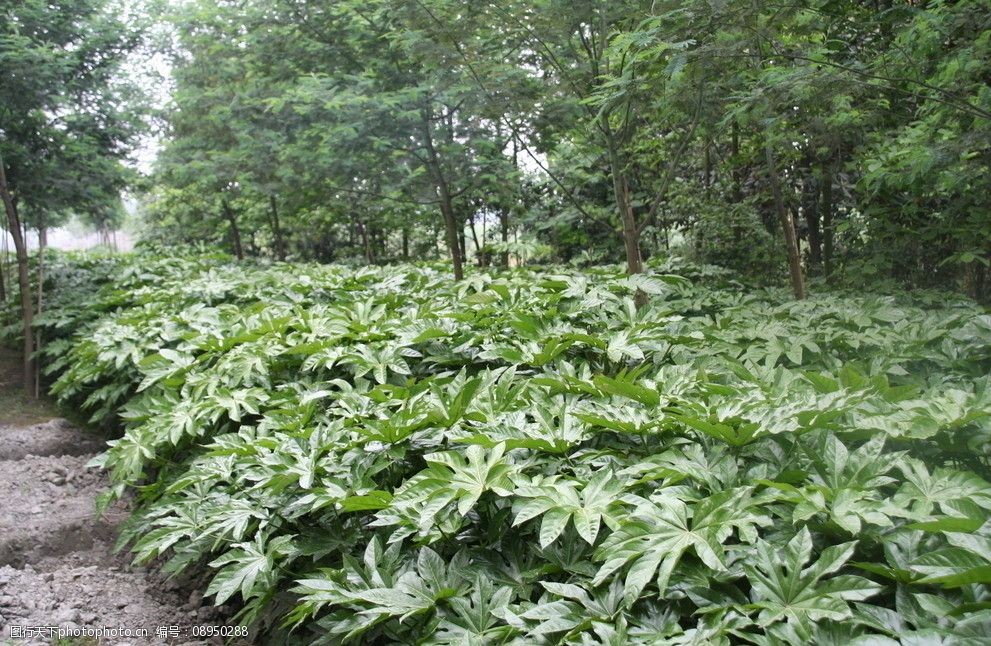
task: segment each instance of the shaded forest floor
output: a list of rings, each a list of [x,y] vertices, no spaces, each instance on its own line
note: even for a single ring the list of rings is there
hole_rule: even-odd
[[[44,397],[34,401],[28,400],[24,394],[22,382],[22,366],[19,352],[0,344],[0,425],[25,426],[46,421],[58,416],[58,410],[51,401]]]

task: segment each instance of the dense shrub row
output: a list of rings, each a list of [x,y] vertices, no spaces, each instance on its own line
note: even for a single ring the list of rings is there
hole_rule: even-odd
[[[50,273],[58,289],[41,324],[55,395],[124,432],[102,459],[115,484],[112,497],[134,490],[140,502],[124,536],[140,561],[165,556],[170,570],[204,566],[215,570],[209,594],[243,603],[243,616],[273,641],[450,644],[515,643],[620,644],[987,643],[991,636],[991,486],[987,482],[991,441],[991,318],[971,303],[931,293],[900,297],[842,294],[791,303],[783,293],[742,289],[703,267],[629,278],[615,270],[523,269],[501,274],[475,273],[458,285],[430,266],[351,269],[312,265],[251,266],[207,256],[179,258],[144,256],[65,260]],[[637,312],[631,297],[637,288],[651,293],[651,305]]]

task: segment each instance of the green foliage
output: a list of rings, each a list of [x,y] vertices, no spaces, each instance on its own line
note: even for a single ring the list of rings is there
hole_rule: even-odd
[[[37,322],[49,340],[45,358],[58,397],[123,430],[101,460],[115,483],[111,498],[134,492],[136,509],[123,538],[141,562],[163,557],[167,571],[206,567],[212,574],[209,594],[243,604],[241,618],[284,640],[311,643],[882,643],[932,641],[980,644],[988,635],[991,485],[991,318],[971,302],[924,292],[902,297],[845,293],[793,303],[780,291],[743,290],[709,267],[673,266],[631,280],[617,269],[520,268],[506,273],[471,273],[459,284],[431,265],[352,269],[336,266],[234,264],[221,256],[139,256],[59,259],[51,309]],[[633,307],[637,288],[653,293],[648,307]]]
[[[769,283],[786,278],[782,223],[794,219],[801,272],[842,284],[869,288],[880,276],[916,287],[954,287],[984,301],[991,297],[991,242],[988,215],[991,30],[987,0],[882,3],[800,0],[785,5],[697,0],[505,0],[489,5],[460,0],[340,0],[331,7],[296,1],[250,0],[234,3],[188,0],[172,7],[162,16],[176,33],[174,110],[166,115],[170,128],[146,204],[150,240],[218,243],[250,256],[375,264],[395,260],[436,258],[445,245],[454,258],[463,253],[483,266],[545,259],[583,264],[637,260],[676,251]]]
[[[115,0],[22,0],[7,4],[0,12],[0,156],[6,165],[10,190],[30,228],[58,226],[74,211],[92,224],[102,225],[119,216],[121,191],[134,174],[122,164],[137,139],[147,128],[145,98],[135,78],[120,74],[125,59],[140,60],[145,16],[123,9]]]

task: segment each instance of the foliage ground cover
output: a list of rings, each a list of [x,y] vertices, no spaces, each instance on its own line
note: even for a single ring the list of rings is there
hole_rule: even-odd
[[[138,505],[122,539],[142,562],[162,558],[167,569],[212,568],[211,596],[243,602],[242,617],[270,640],[301,643],[844,644],[987,643],[991,636],[991,466],[991,317],[969,300],[930,292],[895,296],[841,293],[791,303],[784,292],[746,289],[709,267],[655,265],[649,274],[625,277],[619,269],[526,268],[450,281],[443,266],[364,267],[235,264],[222,256],[144,256],[62,258],[48,273],[55,289],[38,324],[48,341],[43,355],[58,399],[124,431],[101,460],[116,484],[109,497],[135,493]],[[651,293],[649,306],[634,308],[636,290]]]

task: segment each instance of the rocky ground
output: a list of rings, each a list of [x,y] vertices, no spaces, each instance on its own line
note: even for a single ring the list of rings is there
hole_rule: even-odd
[[[98,517],[94,502],[107,483],[104,473],[85,465],[101,450],[102,441],[60,418],[29,426],[4,425],[4,411],[0,409],[0,630],[0,643],[20,646],[30,644],[135,644],[201,644],[224,643],[222,639],[206,640],[193,638],[193,627],[232,625],[225,621],[226,611],[202,603],[202,584],[169,580],[153,570],[132,566],[126,555],[114,554],[115,528],[127,514],[121,505]]]

